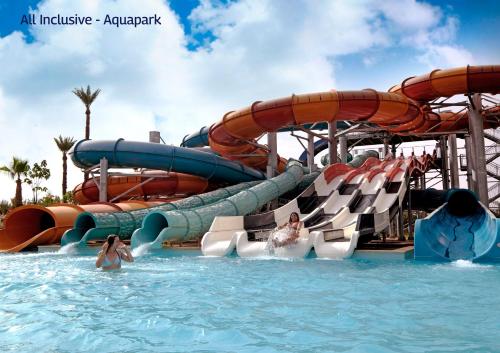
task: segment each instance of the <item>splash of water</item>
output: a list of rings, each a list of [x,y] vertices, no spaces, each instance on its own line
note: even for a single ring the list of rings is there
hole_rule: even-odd
[[[77,253],[77,249],[78,243],[69,243],[69,244],[62,246],[57,252],[57,254],[62,254],[69,255]]]
[[[146,243],[142,244],[136,248],[133,249],[132,252],[133,257],[138,257],[146,255],[149,251],[150,250],[153,243],[154,242],[149,242],[151,243]]]
[[[472,262],[473,261],[467,260],[456,260],[451,263],[453,267],[462,268],[488,268],[493,267],[490,265],[484,265]]]

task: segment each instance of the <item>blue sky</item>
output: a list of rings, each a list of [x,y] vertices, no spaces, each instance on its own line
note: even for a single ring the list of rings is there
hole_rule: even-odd
[[[7,163],[14,154],[34,162],[46,158],[53,171],[50,188],[55,193],[59,188],[60,156],[51,139],[59,134],[83,138],[82,105],[72,94],[71,90],[88,84],[103,89],[92,110],[91,138],[114,139],[120,137],[133,140],[145,140],[149,130],[159,130],[166,142],[178,145],[183,136],[218,121],[226,112],[246,106],[255,101],[314,91],[370,88],[385,90],[410,76],[426,73],[433,69],[475,64],[500,64],[500,2],[487,0],[476,3],[470,1],[360,0],[356,1],[314,0],[236,0],[232,1],[202,0],[45,0],[41,2],[29,0],[0,0],[0,129],[5,137],[0,142],[0,165]],[[107,14],[129,16],[160,14],[164,23],[161,27],[129,28],[34,26],[20,25],[21,17],[31,9],[44,15]],[[302,148],[286,136],[279,143],[280,153],[287,157],[299,155]],[[0,175],[0,200],[12,194],[11,181]],[[81,173],[71,165],[69,179],[70,187],[80,182]]]
[[[421,2],[439,7],[446,15],[456,17],[460,22],[456,34],[456,42],[467,49],[481,59],[486,47],[488,52],[487,58],[496,57],[500,58],[500,42],[497,37],[500,32],[500,3],[495,0],[483,0],[478,3],[466,0],[441,1],[432,0]],[[371,82],[379,82],[381,85],[373,88],[383,89],[387,87],[386,70],[374,70],[373,65],[366,65],[363,61],[367,52],[343,56],[337,60],[336,66],[339,70],[337,81],[338,88],[353,89],[362,87],[367,75],[372,78]],[[32,42],[33,38],[27,25],[20,25],[20,17],[31,9],[35,9],[41,1],[35,0],[0,0],[0,37],[5,36],[14,31],[20,31],[25,34],[27,42]],[[192,23],[189,17],[192,11],[200,4],[200,0],[172,0],[166,1],[178,17],[185,33],[189,39],[185,46],[190,50],[195,50],[216,38],[211,31],[192,32]],[[410,44],[389,50],[374,50],[369,53],[375,61],[383,61],[384,67],[403,76],[408,75],[407,67],[418,67],[417,52]],[[231,1],[215,1],[221,4],[225,4]],[[343,72],[350,73],[344,76]]]

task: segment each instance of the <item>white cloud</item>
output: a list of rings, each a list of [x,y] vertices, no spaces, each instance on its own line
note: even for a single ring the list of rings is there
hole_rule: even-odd
[[[0,39],[0,131],[0,164],[8,163],[12,155],[29,157],[31,161],[48,160],[53,173],[49,189],[59,194],[61,169],[60,154],[51,138],[60,134],[82,139],[84,128],[84,108],[70,90],[88,84],[103,91],[92,107],[91,137],[97,139],[113,139],[121,137],[132,140],[146,140],[150,129],[159,129],[167,143],[178,144],[185,135],[217,121],[225,112],[243,107],[255,101],[311,91],[328,90],[335,87],[335,59],[344,55],[357,54],[408,44],[408,38],[419,39],[417,49],[421,51],[420,61],[428,65],[460,62],[473,59],[464,48],[457,47],[452,43],[458,24],[455,20],[447,18],[439,8],[413,1],[302,1],[246,0],[226,3],[203,1],[190,17],[194,33],[211,32],[215,39],[191,52],[186,47],[191,38],[186,36],[176,14],[161,0],[134,1],[130,0],[75,1],[65,0],[44,0],[34,13],[72,15],[76,13],[103,18],[108,13],[117,16],[161,15],[163,25],[140,28],[118,28],[95,25],[88,27],[31,26],[34,42],[28,44],[21,33],[15,32]],[[280,136],[280,151],[283,155],[297,157],[303,147]],[[15,184],[0,176],[0,198],[11,198]],[[74,166],[70,166],[69,187],[76,185],[82,176]],[[440,44],[429,45],[432,39]],[[365,60],[368,65],[371,59],[368,55]]]

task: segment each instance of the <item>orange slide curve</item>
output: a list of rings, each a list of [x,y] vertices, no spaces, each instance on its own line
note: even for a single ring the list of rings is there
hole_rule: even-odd
[[[208,188],[208,181],[203,178],[191,175],[173,172],[157,171],[148,170],[142,172],[136,176],[113,176],[108,178],[107,192],[108,191],[107,199],[110,200],[117,196],[124,194],[128,190],[132,190],[122,197],[127,199],[134,197],[141,197],[151,195],[160,196],[167,196],[180,195],[187,196],[202,193]],[[90,179],[76,186],[73,191],[74,198],[79,204],[84,204],[99,201],[99,191],[96,183],[99,183],[99,177],[95,181]],[[147,182],[147,180],[155,175],[156,177]]]
[[[467,113],[454,113],[450,112],[438,113],[432,111],[426,102],[441,97],[448,97],[459,94],[486,93],[500,93],[500,65],[496,66],[470,66],[445,70],[435,70],[428,74],[406,79],[401,85],[391,88],[390,92],[380,92],[370,89],[359,91],[335,91],[296,95],[263,102],[257,101],[250,106],[239,110],[226,113],[222,120],[212,126],[209,131],[209,144],[212,149],[227,158],[240,161],[249,166],[261,169],[266,169],[268,151],[266,146],[259,146],[255,140],[265,133],[274,131],[287,126],[338,120],[351,121],[364,121],[376,124],[393,133],[400,134],[421,134],[428,131],[439,132],[453,131],[468,125]],[[285,167],[285,159],[279,158],[278,170],[283,171]],[[498,113],[498,108],[494,108],[493,113]],[[486,121],[486,127],[493,127]],[[254,154],[255,156],[240,156]]]
[[[129,201],[120,203],[98,203],[86,205],[59,204],[46,207],[35,205],[27,205],[16,208],[7,214],[4,220],[4,228],[0,230],[0,252],[17,252],[27,248],[43,245],[58,243],[61,237],[66,230],[71,228],[78,214],[85,211],[92,212],[108,212],[127,211],[141,208],[150,207],[163,203],[162,202]]]

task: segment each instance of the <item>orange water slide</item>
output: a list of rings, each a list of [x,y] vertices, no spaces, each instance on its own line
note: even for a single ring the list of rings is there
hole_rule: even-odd
[[[128,199],[132,197],[155,196],[159,195],[164,196],[180,195],[187,196],[202,193],[208,188],[208,182],[206,179],[192,175],[180,173],[148,170],[142,172],[136,176],[112,176],[108,178],[107,193],[108,200],[123,194],[123,198]],[[99,201],[99,191],[97,185],[99,182],[99,177],[94,180],[90,179],[76,186],[73,191],[74,197],[77,202],[81,204]],[[124,195],[129,189],[130,191]]]
[[[115,204],[111,203],[98,203],[86,205],[59,204],[46,207],[37,205],[28,205],[19,207],[14,209],[7,214],[4,220],[4,228],[0,230],[0,252],[17,252],[27,248],[43,245],[53,244],[59,242],[64,232],[72,227],[76,218],[80,213],[85,211],[92,212],[109,212],[126,211],[158,205],[162,202],[129,201]]]
[[[452,131],[467,124],[467,114],[447,112],[441,114],[433,112],[425,103],[430,100],[440,97],[447,97],[459,94],[486,93],[500,93],[500,65],[495,66],[470,66],[446,70],[435,70],[429,74],[405,79],[401,85],[392,88],[390,92],[380,92],[370,89],[359,91],[335,91],[296,95],[263,102],[257,101],[250,106],[239,110],[226,113],[222,120],[212,126],[209,131],[209,144],[212,149],[227,158],[240,161],[252,167],[264,169],[267,163],[268,148],[256,144],[256,139],[268,132],[272,132],[287,126],[338,120],[353,121],[364,121],[376,124],[393,133],[401,134],[412,133],[423,133],[430,130],[439,132]],[[283,171],[285,166],[285,159],[279,158],[278,170]]]

